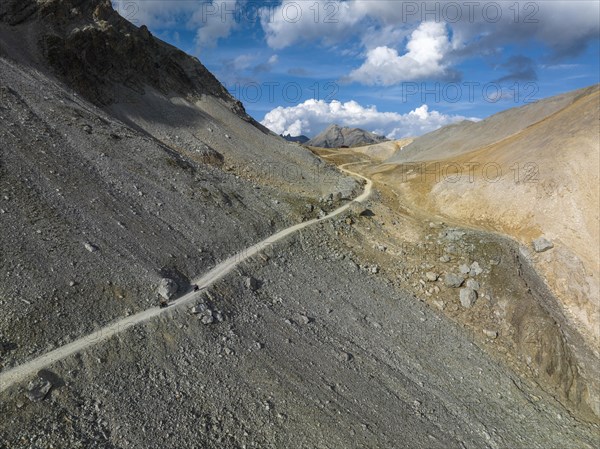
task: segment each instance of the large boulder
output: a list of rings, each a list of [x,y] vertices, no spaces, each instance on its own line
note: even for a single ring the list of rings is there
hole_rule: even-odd
[[[160,296],[166,300],[170,300],[174,297],[178,290],[178,285],[173,279],[167,278],[162,278],[159,283],[157,290],[157,292]]]

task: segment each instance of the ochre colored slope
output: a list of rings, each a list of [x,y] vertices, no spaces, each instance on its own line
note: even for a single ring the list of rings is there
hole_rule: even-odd
[[[599,199],[599,91],[595,88],[579,98],[570,105],[515,134],[501,141],[474,151],[435,161],[382,166],[374,178],[394,186],[403,197],[416,208],[458,222],[510,235],[526,246],[531,248],[531,240],[544,235],[556,245],[552,250],[535,255],[537,266],[561,301],[564,309],[591,342],[598,344],[600,323],[598,278],[600,274]],[[447,149],[440,148],[440,155],[445,154]]]

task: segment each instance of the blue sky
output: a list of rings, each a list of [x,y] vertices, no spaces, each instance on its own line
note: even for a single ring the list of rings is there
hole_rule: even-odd
[[[269,1],[237,0],[113,0],[113,6],[126,18],[138,26],[146,24],[154,35],[197,57],[242,102],[253,117],[278,133],[314,135],[331,123],[360,127],[396,138],[421,134],[466,118],[483,118],[505,109],[600,82],[599,1],[489,1],[311,0],[279,0]]]

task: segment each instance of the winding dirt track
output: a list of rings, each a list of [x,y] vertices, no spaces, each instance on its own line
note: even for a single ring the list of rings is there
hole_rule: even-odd
[[[180,308],[193,302],[202,294],[201,290],[209,286],[229,273],[239,264],[279,241],[295,233],[300,230],[318,223],[335,217],[346,211],[355,202],[362,203],[370,197],[372,189],[372,181],[358,174],[345,169],[341,166],[341,170],[366,181],[365,189],[362,194],[351,202],[340,207],[321,219],[315,219],[298,224],[285,229],[254,245],[243,250],[222,262],[203,276],[194,280],[193,283],[199,286],[200,291],[191,292],[181,297],[169,307],[165,308],[154,307],[116,321],[92,333],[44,354],[20,365],[0,373],[0,393],[8,388],[56,362],[106,340],[113,336],[126,330],[130,327],[150,320],[175,308]]]

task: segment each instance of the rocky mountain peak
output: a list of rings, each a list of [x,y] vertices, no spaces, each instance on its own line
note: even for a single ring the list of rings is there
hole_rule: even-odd
[[[358,128],[343,127],[337,124],[333,124],[328,126],[325,130],[308,142],[307,144],[313,146],[327,148],[353,147],[373,144],[382,142],[388,140],[383,136],[379,136],[371,132]]]
[[[145,25],[138,28],[119,15],[113,8],[110,0],[4,0],[0,6],[0,23],[9,24],[12,33],[24,35],[23,44],[37,47],[27,48],[9,55],[18,60],[25,53],[38,66],[48,66],[60,78],[82,96],[100,106],[121,102],[127,96],[144,94],[149,89],[153,89],[165,95],[175,95],[194,101],[205,95],[216,97],[235,113],[246,120],[250,120],[240,102],[234,99],[215,77],[194,57],[154,37]]]

